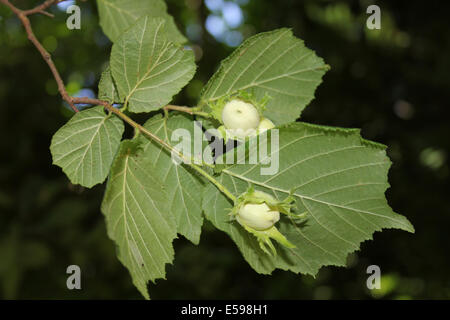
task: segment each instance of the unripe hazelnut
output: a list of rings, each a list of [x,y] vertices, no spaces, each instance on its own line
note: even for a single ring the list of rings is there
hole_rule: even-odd
[[[276,211],[272,211],[267,205],[266,203],[256,204],[247,203],[240,208],[238,213],[236,217],[237,221],[242,225],[244,225],[259,231],[265,230],[271,228],[275,223],[279,221],[280,217],[280,213]]]
[[[222,111],[222,120],[225,127],[227,129],[235,130],[239,129],[244,131],[249,130],[256,130],[260,122],[260,117],[257,109],[250,103],[245,102],[241,100],[235,99],[226,103]]]
[[[268,119],[266,118],[262,118],[258,126],[258,134],[263,132],[267,130],[269,130],[275,127],[274,123]]]

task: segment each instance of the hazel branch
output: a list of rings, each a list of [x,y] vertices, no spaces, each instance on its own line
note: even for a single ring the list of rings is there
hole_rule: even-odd
[[[177,152],[182,159],[189,160],[182,154],[176,150],[169,144],[162,139],[139,124],[118,109],[113,107],[109,102],[103,100],[84,97],[71,97],[67,92],[63,81],[50,55],[35,36],[32,29],[28,16],[36,13],[45,14],[45,10],[53,4],[60,2],[60,0],[47,0],[40,5],[28,10],[22,10],[16,7],[7,0],[0,0],[0,2],[9,7],[17,16],[21,21],[25,29],[29,39],[41,54],[43,58],[47,63],[57,83],[59,92],[63,100],[67,102],[75,112],[79,111],[74,104],[82,104],[101,105],[110,112],[113,113],[150,139],[156,142],[168,150]],[[212,176],[199,166],[189,161],[188,165],[212,183],[229,198],[235,203],[236,199],[232,193],[226,189],[226,187],[219,182]],[[191,114],[199,114],[207,117],[209,115],[196,108],[192,108],[181,106],[168,105],[164,107],[165,111],[171,110],[185,112]]]
[[[0,0],[0,2],[9,7],[17,16],[21,21],[24,27],[27,34],[28,38],[33,44],[39,52],[48,65],[57,83],[59,93],[62,97],[70,106],[76,113],[78,110],[72,102],[67,92],[63,81],[52,59],[50,54],[43,46],[36,37],[33,32],[30,21],[28,17],[30,15],[43,12],[50,6],[54,3],[59,2],[55,0],[48,0],[32,9],[28,10],[22,10],[18,8],[11,4],[9,0]]]

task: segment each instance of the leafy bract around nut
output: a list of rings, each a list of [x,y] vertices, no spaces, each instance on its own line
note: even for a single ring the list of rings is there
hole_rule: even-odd
[[[256,99],[260,99],[269,94],[271,98],[266,105],[263,116],[268,118],[278,126],[284,124],[294,122],[299,117],[301,112],[314,97],[314,93],[317,87],[322,82],[322,77],[329,68],[315,53],[304,45],[303,41],[295,37],[290,29],[284,28],[255,35],[246,40],[226,59],[222,61],[219,68],[203,89],[200,98],[199,105],[210,105],[230,95],[243,91],[251,92]]]
[[[269,247],[273,255],[276,255],[276,250],[270,239],[271,238],[288,248],[294,248],[296,247],[283,236],[274,225],[280,220],[280,212],[294,218],[303,218],[305,215],[294,215],[291,211],[293,199],[290,195],[282,201],[279,201],[265,192],[255,191],[251,186],[247,191],[239,196],[236,204],[232,210],[231,214],[246,231],[253,234],[257,239],[262,250],[268,254],[271,254],[266,247]]]
[[[222,118],[224,125],[220,129],[226,140],[230,137],[239,140],[245,139],[245,137],[255,135],[260,121],[260,117],[256,108],[250,103],[235,99],[228,102],[224,107],[222,111]]]
[[[270,97],[266,95],[262,100],[256,100],[252,94],[248,92],[242,91],[237,94],[219,100],[209,106],[211,115],[222,124],[218,129],[222,136],[226,142],[229,138],[237,140],[244,140],[248,137],[254,136],[266,130],[273,128],[274,124],[268,119],[261,116]]]
[[[222,119],[224,126],[228,129],[239,129],[246,130],[251,129],[256,130],[259,124],[260,120],[260,116],[256,108],[252,104],[238,99],[235,99],[228,102],[224,107],[222,111]]]
[[[221,98],[208,104],[207,109],[209,109],[211,116],[217,120],[221,123],[224,124],[223,116],[223,112],[226,105],[230,102],[238,100],[239,101],[244,102],[251,105],[255,108],[259,115],[262,115],[265,109],[266,104],[270,100],[270,96],[266,95],[261,99],[256,99],[252,92],[245,91],[240,91],[236,94],[228,95]]]

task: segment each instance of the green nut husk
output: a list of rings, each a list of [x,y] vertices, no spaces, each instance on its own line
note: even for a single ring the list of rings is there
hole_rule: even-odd
[[[257,239],[262,250],[268,254],[276,255],[276,250],[271,240],[271,238],[287,248],[292,248],[296,247],[283,236],[274,225],[280,220],[280,214],[284,214],[296,219],[303,218],[306,214],[297,215],[291,212],[293,206],[294,198],[290,195],[285,199],[281,201],[262,191],[256,191],[251,186],[247,191],[238,197],[235,205],[231,213],[232,217],[248,232],[253,234]]]

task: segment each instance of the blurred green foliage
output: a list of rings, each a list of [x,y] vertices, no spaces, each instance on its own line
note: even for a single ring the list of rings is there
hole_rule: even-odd
[[[245,38],[255,33],[287,26],[332,67],[316,93],[316,98],[301,116],[307,122],[346,127],[360,127],[365,138],[387,144],[393,165],[389,174],[391,186],[386,195],[394,210],[408,217],[416,228],[416,235],[390,230],[374,234],[374,241],[362,243],[361,251],[349,256],[347,268],[324,267],[316,278],[278,271],[271,276],[259,276],[247,265],[230,239],[206,223],[199,247],[181,238],[175,241],[175,264],[167,267],[167,278],[149,286],[152,299],[199,298],[380,299],[450,298],[450,233],[445,229],[450,223],[449,194],[449,173],[450,129],[449,123],[450,79],[450,31],[448,17],[450,3],[443,1],[376,1],[381,8],[382,30],[365,29],[366,9],[372,1],[266,0],[240,0],[244,22],[224,32],[237,32]],[[18,19],[4,5],[0,8],[0,298],[45,299],[140,298],[126,270],[117,260],[113,243],[108,239],[100,207],[104,186],[85,189],[70,184],[60,169],[52,165],[49,147],[53,133],[71,117],[71,111],[63,105],[48,67],[28,40]],[[99,28],[95,1],[81,2],[81,30],[68,30],[65,25],[66,13],[53,6],[54,19],[37,15],[30,18],[36,35],[51,53],[72,95],[83,88],[95,91],[101,72],[107,66],[111,44]],[[189,35],[199,68],[194,80],[176,98],[176,103],[194,105],[200,90],[223,59],[233,50],[223,38],[214,38],[204,27],[209,15],[214,14],[201,0],[168,0],[168,6],[181,30]],[[66,289],[66,268],[73,263],[82,268],[82,291]],[[366,288],[366,267],[372,264],[380,265],[382,289],[370,291]],[[30,8],[39,2],[23,0],[13,2],[21,8]]]

